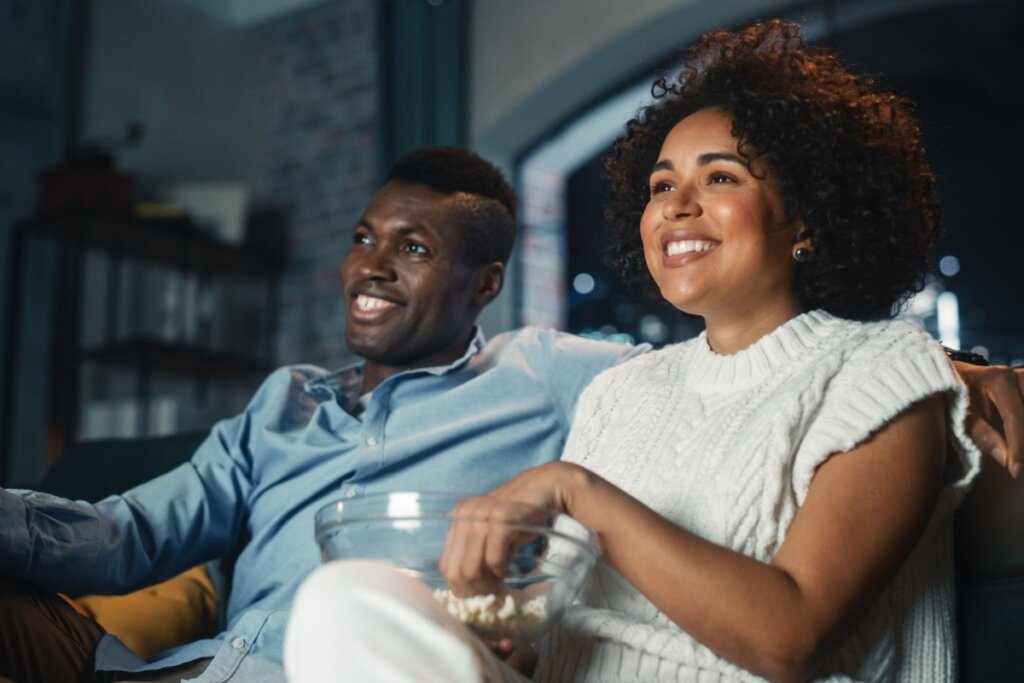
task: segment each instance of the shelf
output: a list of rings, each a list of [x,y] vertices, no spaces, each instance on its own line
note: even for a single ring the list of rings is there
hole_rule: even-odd
[[[278,272],[283,264],[281,251],[247,245],[227,245],[199,231],[192,220],[185,218],[141,218],[123,213],[104,211],[68,211],[35,218],[18,225],[26,234],[49,236],[67,244],[116,252],[177,266],[187,264],[190,269],[198,271],[237,272],[264,275]]]
[[[272,369],[265,360],[243,357],[236,353],[217,351],[193,345],[170,343],[146,339],[136,339],[105,345],[101,347],[86,347],[81,350],[82,361],[103,362],[137,368],[146,363],[153,372],[166,372],[182,374],[224,377],[229,376],[265,374]]]

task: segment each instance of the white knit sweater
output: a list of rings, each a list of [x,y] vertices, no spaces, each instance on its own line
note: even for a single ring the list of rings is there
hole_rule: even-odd
[[[856,323],[816,311],[795,318],[738,354],[723,357],[711,351],[704,336],[634,359],[597,377],[581,398],[564,459],[581,464],[603,476],[678,525],[719,544],[766,562],[775,555],[806,495],[816,468],[834,453],[849,451],[918,399],[949,391],[954,453],[947,467],[947,480],[927,533],[883,596],[828,664],[828,680],[905,681],[932,683],[954,680],[956,668],[952,571],[951,515],[979,468],[980,455],[963,430],[967,394],[938,344],[922,331],[904,322]],[[599,564],[585,589],[580,605],[572,609],[545,644],[535,680],[556,683],[622,681],[698,681],[702,683],[759,679],[714,654],[684,633],[605,562]]]

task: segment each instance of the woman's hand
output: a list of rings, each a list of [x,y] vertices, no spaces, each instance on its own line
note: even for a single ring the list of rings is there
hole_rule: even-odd
[[[1024,471],[1024,368],[1011,369],[1005,366],[984,367],[958,362],[954,362],[955,367],[968,388],[970,405],[967,421],[968,433],[979,449],[990,455],[1010,472],[1016,480]]]
[[[483,496],[468,499],[459,504],[452,513],[453,520],[439,567],[454,594],[461,596],[494,594],[500,596],[506,593],[503,582],[511,559],[517,547],[530,538],[529,534],[515,531],[511,525],[518,523],[543,524],[553,513],[570,512],[574,491],[587,481],[587,471],[570,463],[552,462],[529,470]]]

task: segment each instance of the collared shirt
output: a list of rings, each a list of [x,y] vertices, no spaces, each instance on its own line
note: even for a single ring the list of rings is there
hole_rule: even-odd
[[[307,365],[282,367],[268,377],[240,416],[218,423],[188,463],[125,493],[90,505],[27,491],[0,491],[0,573],[63,593],[118,593],[162,581],[191,566],[235,551],[241,544],[226,605],[227,629],[215,638],[198,641],[143,662],[110,635],[97,650],[97,669],[135,671],[173,666],[203,657],[215,658],[198,681],[283,681],[280,663],[288,610],[299,583],[321,560],[312,534],[315,511],[337,499],[364,493],[397,490],[485,492],[527,468],[560,456],[578,395],[597,373],[647,349],[599,343],[548,330],[528,328],[497,336],[487,344],[479,331],[463,356],[452,365],[404,371],[377,385],[358,421],[347,410],[359,399],[360,365],[332,373]]]

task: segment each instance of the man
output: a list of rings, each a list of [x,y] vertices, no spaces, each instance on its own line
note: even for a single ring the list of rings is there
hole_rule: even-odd
[[[478,157],[459,149],[437,148],[413,153],[399,161],[367,207],[341,269],[349,347],[366,362],[334,373],[307,365],[284,367],[267,378],[242,415],[217,424],[188,464],[122,495],[89,506],[30,492],[0,492],[0,577],[0,651],[0,674],[19,681],[118,680],[281,681],[281,644],[290,605],[299,582],[321,561],[312,534],[315,510],[337,499],[374,491],[424,489],[484,493],[525,468],[559,457],[578,394],[596,373],[646,349],[602,344],[551,331],[528,329],[502,334],[487,343],[474,323],[478,313],[500,293],[514,236],[514,195],[498,171]],[[146,664],[47,590],[74,593],[122,592],[159,581],[201,562],[230,553],[240,546],[225,610],[228,628],[214,639],[197,641]]]

